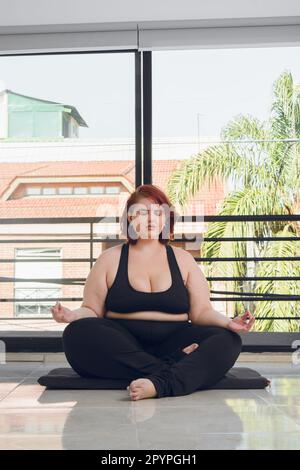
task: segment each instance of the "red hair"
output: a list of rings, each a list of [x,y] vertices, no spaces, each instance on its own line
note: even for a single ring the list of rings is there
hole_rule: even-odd
[[[138,203],[141,198],[145,197],[151,199],[154,203],[158,203],[160,205],[164,204],[169,206],[169,212],[166,219],[166,224],[169,229],[168,237],[163,238],[162,235],[164,228],[162,230],[159,235],[159,242],[165,245],[169,243],[169,241],[174,239],[174,228],[175,220],[178,215],[175,210],[168,197],[159,187],[152,184],[145,184],[137,187],[133,193],[132,192],[127,201],[120,221],[121,225],[121,229],[122,233],[126,236],[128,242],[132,244],[136,244],[138,239],[131,238],[129,233],[128,228],[129,223],[128,218],[129,211],[131,206]]]

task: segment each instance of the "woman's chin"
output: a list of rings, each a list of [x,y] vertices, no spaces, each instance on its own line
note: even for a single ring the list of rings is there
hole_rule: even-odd
[[[144,239],[151,238],[158,238],[159,235],[155,230],[151,229],[147,229],[149,230],[145,233],[144,233],[142,238],[146,238]]]

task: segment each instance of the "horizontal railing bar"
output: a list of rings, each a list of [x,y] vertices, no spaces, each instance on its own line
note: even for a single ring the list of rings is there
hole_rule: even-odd
[[[0,282],[6,283],[13,282],[36,282],[63,283],[66,285],[68,284],[63,281],[68,281],[76,283],[86,282],[86,278],[24,278],[4,277],[0,277]],[[251,280],[271,280],[282,281],[291,280],[296,281],[300,280],[300,276],[279,277],[271,276],[264,277],[262,276],[252,277],[248,277],[207,277],[206,280],[222,280],[227,281],[238,280],[244,281]]]
[[[266,294],[265,297],[255,297],[255,295],[247,297],[211,297],[210,300],[213,301],[217,300],[218,301],[233,301],[231,300],[240,301],[244,301],[248,300],[255,301],[261,301],[272,300],[281,301],[296,300],[300,300],[300,296],[287,294],[286,296],[282,295],[275,297],[269,297],[269,294]],[[73,297],[69,298],[62,298],[58,299],[54,298],[24,298],[0,298],[0,303],[11,302],[19,302],[23,301],[28,302],[51,302],[49,301],[55,302],[56,300],[65,301],[82,301],[82,298]]]
[[[263,298],[259,297],[251,297],[253,296],[247,297],[225,297],[227,298],[221,297],[212,297],[211,300],[214,301],[262,301],[266,301],[266,300],[270,301],[274,300],[279,301],[300,300],[300,296],[287,295],[285,298],[281,297],[274,299],[267,297],[267,296]]]
[[[215,257],[194,257],[195,261],[300,261],[300,257],[293,257],[221,257],[223,258]],[[96,261],[97,258],[56,258],[55,259],[51,258],[42,258],[38,259],[34,258],[19,259],[11,258],[0,258],[0,262],[6,263],[23,262],[46,262],[44,261],[51,262],[85,262]]]
[[[300,214],[266,214],[258,215],[253,215],[178,215],[176,221],[192,222],[207,221],[272,221],[285,220],[289,221],[296,220],[300,220]],[[0,224],[4,225],[11,224],[40,224],[51,223],[55,224],[68,223],[72,224],[83,223],[120,223],[120,217],[102,216],[98,217],[79,217],[75,218],[65,217],[50,217],[28,218],[4,218],[0,219]]]
[[[86,223],[119,223],[118,217],[109,217],[101,216],[99,217],[56,217],[20,218],[0,218],[0,225],[23,224],[56,224],[67,223],[71,224]]]
[[[295,236],[291,237],[264,237],[259,237],[199,237],[200,241],[204,242],[209,241],[220,241],[224,242],[231,241],[299,241],[300,237]],[[92,240],[91,238],[81,239],[62,239],[58,238],[44,239],[38,239],[14,239],[0,240],[0,243],[6,244],[7,243],[52,243],[56,242],[65,243],[90,243]],[[124,241],[124,239],[114,239],[116,238],[108,239],[107,238],[103,239],[93,238],[94,242],[100,243],[105,242],[109,243],[119,241]],[[191,238],[181,238],[172,240],[175,242],[192,242],[198,240],[197,236]]]
[[[214,290],[210,290],[211,293],[218,293],[226,295],[230,294],[243,296],[247,296],[260,297],[268,295],[268,297],[273,298],[282,297],[286,297],[289,295],[293,295],[291,294],[281,294],[267,293],[269,294],[258,292],[246,292],[230,291]],[[27,282],[31,282],[35,281],[40,282],[46,282],[46,281],[50,283],[50,281],[53,283],[63,283],[61,280],[57,279],[52,281],[49,279],[42,280],[38,279],[26,279]],[[19,279],[19,282],[23,282],[22,279]],[[39,285],[34,288],[38,289]],[[0,277],[0,282],[2,282],[1,278]],[[68,285],[65,282],[64,285]],[[73,284],[76,285],[80,285],[78,284]],[[300,297],[299,295],[299,299],[300,301]]]
[[[52,243],[56,242],[65,243],[90,243],[92,239],[89,237],[90,238],[80,239],[63,239],[57,238],[43,239],[39,239],[33,238],[35,239],[14,239],[0,240],[0,243],[6,244],[7,243]],[[100,241],[107,242],[107,239],[99,240],[93,239],[93,241],[102,242]]]
[[[216,276],[218,277],[208,277],[205,279],[210,280],[232,280],[242,280],[240,281],[249,280],[274,280],[278,281],[295,280],[300,280],[300,276],[294,276],[296,277],[291,276],[287,277],[277,276],[279,277],[271,276],[265,276],[267,277],[260,276],[256,276],[240,277],[242,276],[234,277],[220,277]]]
[[[256,321],[257,319],[262,320],[300,320],[300,317],[263,317],[255,316]]]
[[[197,261],[299,261],[300,257],[293,257],[225,257],[220,258],[218,257],[195,257],[193,258]]]
[[[11,302],[30,302],[34,303],[43,302],[53,303],[54,304],[57,300],[62,302],[63,301],[76,301],[78,302],[83,300],[83,298],[79,297],[68,297],[70,298],[64,297],[60,297],[59,299],[53,298],[34,298],[36,299],[30,298],[0,298],[0,302],[6,303]]]
[[[16,278],[10,277],[12,278],[6,277],[0,277],[0,282],[6,283],[13,282],[35,282],[56,283],[63,283],[64,285],[68,285],[65,281],[69,281],[75,284],[75,285],[86,281],[86,278],[78,279],[80,278]]]
[[[27,317],[21,316],[19,317],[1,317],[0,320],[0,324],[2,320],[18,321],[25,320],[51,320],[54,318],[52,316],[46,317]],[[264,320],[300,320],[300,317],[257,317],[256,315],[255,319]],[[231,318],[233,319],[235,317],[228,317],[226,318]]]
[[[34,262],[46,262],[44,261],[51,262],[57,262],[55,263],[62,262],[89,262],[92,260],[89,258],[54,258],[56,259],[51,258],[47,259],[48,258],[40,258],[38,259],[34,258],[18,259],[14,258],[10,259],[1,259],[0,257],[0,262],[11,262],[9,263],[18,262],[29,262],[27,261]],[[93,261],[96,261],[97,258],[92,258]]]
[[[231,291],[211,290],[209,291],[212,293],[224,294],[227,295],[227,294],[234,295],[249,296],[253,296],[262,297],[268,295],[270,298],[285,297],[289,295],[294,295],[292,294],[278,294],[268,293],[268,294],[260,292],[245,292]],[[300,301],[300,294],[298,297]]]
[[[0,320],[0,324],[2,320],[9,320],[13,322],[17,321],[26,320],[39,320],[37,321],[44,320],[53,320],[53,317],[49,315],[48,317],[42,316],[44,317],[22,317],[24,316],[16,317],[1,317]]]
[[[289,237],[265,237],[259,236],[261,237],[205,237],[201,238],[201,241],[220,241],[224,242],[231,241],[299,241],[300,237],[295,236]]]

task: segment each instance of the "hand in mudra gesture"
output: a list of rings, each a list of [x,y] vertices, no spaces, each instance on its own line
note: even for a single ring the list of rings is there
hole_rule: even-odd
[[[54,319],[55,320],[60,323],[69,323],[75,319],[75,316],[73,311],[66,307],[62,306],[60,302],[58,300],[55,305],[51,307],[51,311]]]
[[[254,321],[255,321],[255,317],[247,310],[242,316],[238,316],[232,319],[228,324],[228,328],[234,331],[238,332],[249,331],[253,325]]]

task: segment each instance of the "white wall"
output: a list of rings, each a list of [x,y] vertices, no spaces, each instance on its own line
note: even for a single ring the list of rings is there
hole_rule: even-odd
[[[8,129],[8,114],[7,110],[8,104],[8,98],[7,93],[1,93],[1,89],[0,92],[0,140],[1,138],[5,138],[7,137]]]

